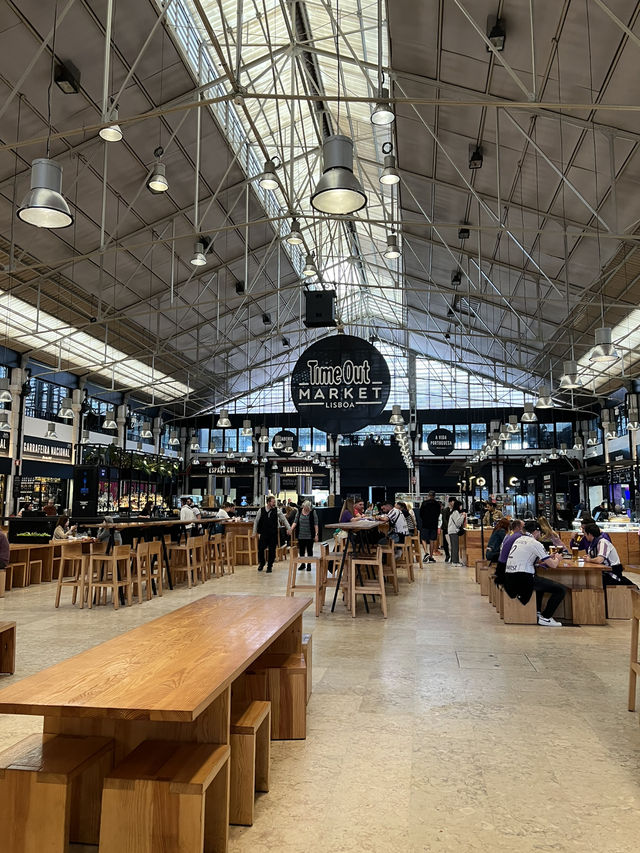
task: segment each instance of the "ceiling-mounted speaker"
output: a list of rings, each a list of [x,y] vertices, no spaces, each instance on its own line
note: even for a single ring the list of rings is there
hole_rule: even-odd
[[[245,291],[245,282],[243,281],[237,281],[235,284],[235,292],[238,294],[243,294]]]
[[[315,290],[313,291],[305,291],[305,308],[306,310],[304,324],[307,328],[315,328],[332,327],[336,326],[335,311],[335,302],[336,294],[335,290]]]

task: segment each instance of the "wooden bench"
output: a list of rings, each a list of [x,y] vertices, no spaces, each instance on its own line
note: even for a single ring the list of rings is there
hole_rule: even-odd
[[[304,739],[306,735],[306,717],[307,673],[305,660],[302,653],[267,653],[259,658],[247,668],[243,676],[234,683],[234,702],[252,701],[256,699],[271,701],[271,739]]]
[[[16,636],[16,623],[12,622],[0,623],[0,673],[5,674],[13,674],[15,670]]]
[[[632,588],[631,593],[632,612],[631,623],[631,636],[630,659],[628,705],[629,711],[635,711],[636,705],[636,693],[637,679],[640,674],[640,653],[639,646],[640,624],[640,591]]]
[[[84,800],[90,789],[100,789],[105,775],[113,765],[113,740],[105,737],[85,737],[32,735],[0,754],[0,824],[2,837],[1,850],[6,853],[66,853],[70,841],[85,844],[96,844],[98,839],[98,815],[92,817],[90,810],[84,808]]]
[[[490,573],[494,570],[491,570],[487,561],[482,561],[486,564],[480,566],[478,572],[480,587],[481,596],[489,596]]]
[[[139,853],[203,853],[225,853],[227,847],[229,807],[229,746],[208,743],[161,741],[142,742],[104,779],[99,853],[123,853],[128,850]]]
[[[489,563],[490,562],[485,559],[475,561],[475,577],[476,583],[480,583],[480,573],[482,569],[487,568]]]
[[[254,820],[254,792],[269,792],[271,709],[270,702],[256,700],[241,708],[232,710],[230,736],[230,776],[229,823],[250,826]]]
[[[302,651],[306,666],[306,701],[308,702],[312,692],[312,635],[307,633],[302,635]]]
[[[610,585],[605,587],[606,611],[608,619],[632,619],[632,601],[631,592],[633,587],[628,585],[620,586],[614,586]]]
[[[536,594],[534,592],[526,605],[523,605],[521,601],[517,598],[513,599],[503,591],[502,599],[503,617],[505,624],[532,624],[537,625],[537,607]]]

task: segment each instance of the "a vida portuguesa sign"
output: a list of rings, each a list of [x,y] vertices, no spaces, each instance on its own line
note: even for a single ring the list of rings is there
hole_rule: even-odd
[[[339,334],[317,341],[301,355],[293,371],[291,381],[291,394],[293,403],[305,422],[328,433],[350,434],[368,426],[384,409],[390,393],[390,375],[385,359],[375,347],[363,339],[353,336]]]
[[[427,444],[429,452],[435,455],[444,456],[448,455],[454,450],[454,436],[452,432],[446,429],[442,428],[431,431],[427,437]]]

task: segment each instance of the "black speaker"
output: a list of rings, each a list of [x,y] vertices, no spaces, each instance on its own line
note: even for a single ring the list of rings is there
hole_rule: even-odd
[[[305,291],[305,297],[306,313],[304,324],[307,328],[318,328],[336,326],[335,313],[335,300],[336,294],[335,290],[318,290],[316,291]]]

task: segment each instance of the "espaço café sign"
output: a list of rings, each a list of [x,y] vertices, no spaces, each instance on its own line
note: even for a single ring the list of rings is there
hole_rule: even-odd
[[[354,336],[339,334],[316,342],[301,355],[294,368],[291,379],[291,396],[294,404],[304,422],[328,433],[351,434],[369,425],[385,408],[390,393],[390,374],[385,359],[376,348],[367,341]]]

